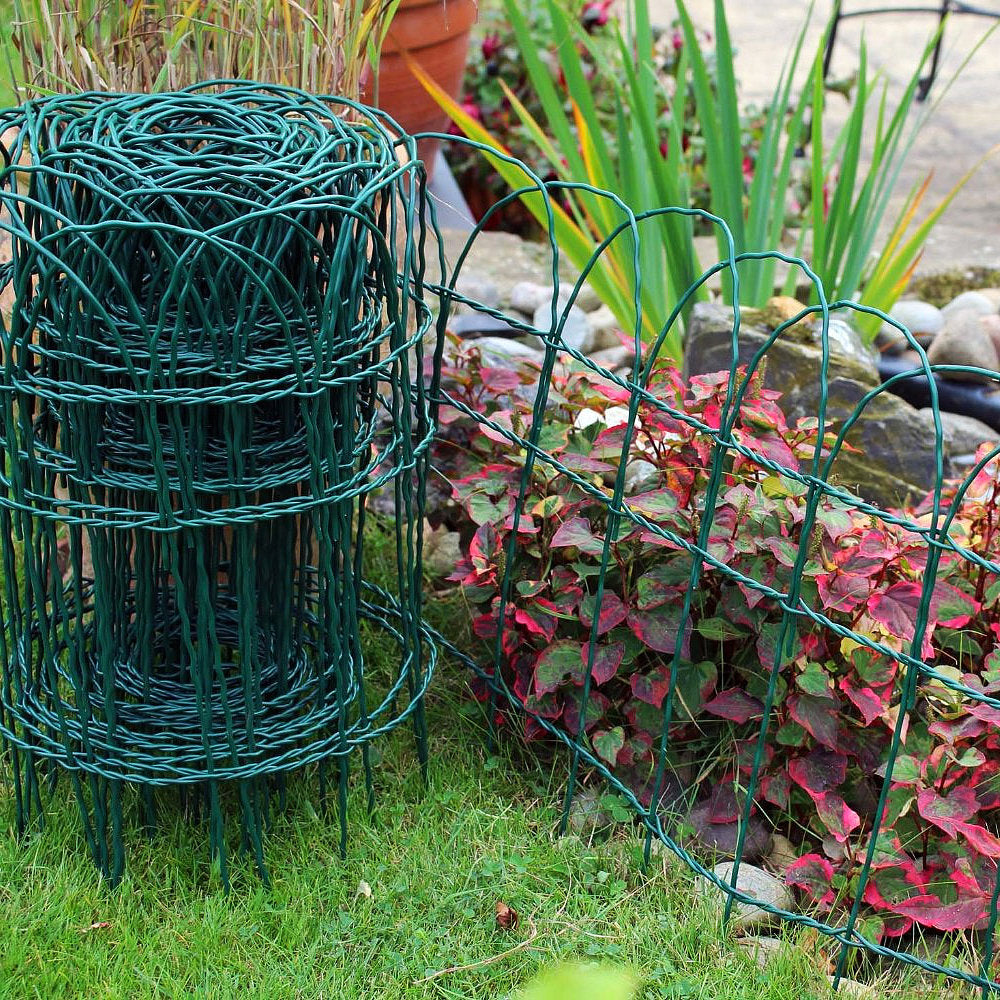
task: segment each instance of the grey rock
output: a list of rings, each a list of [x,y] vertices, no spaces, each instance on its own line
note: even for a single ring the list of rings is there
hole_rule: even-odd
[[[649,462],[641,459],[634,459],[626,465],[625,484],[625,497],[637,495],[654,488],[659,479],[659,472],[656,466]]]
[[[585,283],[581,288],[575,303],[577,305],[586,312],[592,313],[598,310],[602,307],[602,302],[600,296],[590,285]]]
[[[620,325],[615,315],[608,306],[603,305],[595,311],[588,313],[587,318],[591,328],[591,351],[610,349],[622,346],[617,333]]]
[[[717,858],[734,858],[738,841],[739,827],[738,822],[717,823],[710,820],[712,808],[708,802],[695,805],[688,814],[685,825],[693,831],[693,843],[688,845],[701,853]],[[743,859],[750,863],[760,862],[768,855],[772,845],[771,831],[762,820],[754,816],[749,819],[743,847]]]
[[[996,371],[1000,370],[1000,357],[990,332],[980,320],[980,314],[970,310],[966,310],[947,317],[945,325],[928,350],[928,359],[932,365],[964,365]],[[958,381],[987,382],[991,381],[987,376],[960,372],[941,373],[947,378]]]
[[[472,339],[488,335],[493,335],[513,337],[522,335],[522,331],[503,320],[478,311],[467,311],[453,319],[449,318],[449,328],[453,333],[466,339]]]
[[[501,367],[515,361],[521,362],[529,361],[541,364],[543,357],[542,351],[516,340],[490,336],[481,338],[475,343],[482,354],[483,361],[489,366]]]
[[[529,281],[521,281],[513,286],[510,293],[509,304],[511,308],[519,311],[529,316],[533,315],[540,306],[551,302],[552,285],[546,286]]]
[[[877,362],[877,352],[870,346],[865,344],[860,335],[849,322],[841,316],[830,316],[827,327],[827,334],[831,353],[843,357],[856,358],[860,363],[875,366]],[[823,326],[821,318],[813,322],[811,329],[816,345],[821,347]]]
[[[871,401],[846,438],[858,451],[838,453],[831,471],[831,481],[881,506],[899,506],[924,496],[936,478],[932,425],[927,417],[893,394],[883,391]],[[805,342],[782,337],[766,351],[765,385],[782,392],[780,404],[790,421],[817,415],[820,397],[821,352],[814,323]],[[827,416],[829,426],[833,430],[849,417],[866,394],[881,384],[870,350],[859,339],[847,338],[846,331],[830,337]],[[687,376],[725,370],[730,367],[732,318],[727,307],[701,302],[693,309],[685,348],[684,369]],[[738,361],[748,363],[771,334],[761,326],[741,325]],[[946,462],[945,475],[950,475],[951,467]]]
[[[561,331],[562,343],[582,354],[588,354],[593,348],[593,333],[586,313],[575,305],[568,310]],[[550,303],[544,303],[536,309],[532,322],[538,330],[550,330],[552,321]],[[556,320],[558,324],[563,320],[562,310],[558,310]],[[544,346],[539,337],[539,348]]]
[[[425,520],[423,551],[423,564],[433,577],[445,577],[450,575],[462,558],[460,536],[457,531],[453,531],[442,525],[434,530]]]
[[[632,349],[623,345],[597,350],[591,353],[590,358],[593,362],[608,370],[613,371],[623,368],[631,368],[635,355]]]
[[[989,315],[997,313],[997,308],[988,296],[976,291],[967,291],[959,294],[943,307],[942,312],[946,322],[952,317],[964,312],[971,312],[977,315]]]
[[[739,938],[736,943],[762,969],[766,968],[769,964],[786,946],[785,942],[778,938],[749,935]]]
[[[788,911],[794,909],[794,899],[789,889],[783,882],[759,868],[745,862],[740,865],[736,885],[737,890],[751,897],[758,902]],[[780,921],[779,917],[751,903],[736,902],[732,910],[734,928],[744,931],[772,925]],[[726,892],[703,877],[699,877],[698,883],[700,891],[716,900],[721,911],[726,901]],[[725,883],[731,882],[733,862],[722,862],[714,867],[713,874]]]
[[[944,445],[948,454],[953,456],[973,455],[983,443],[1000,441],[1000,434],[985,423],[969,416],[941,411],[940,416],[944,437]],[[924,408],[920,412],[928,416],[933,422],[932,408]]]
[[[500,305],[500,291],[497,285],[491,280],[473,272],[466,273],[463,271],[456,284],[456,292],[487,308],[499,309]]]
[[[788,838],[780,834],[773,834],[771,850],[767,858],[767,865],[772,871],[783,875],[790,865],[797,860],[801,852],[797,850]]]

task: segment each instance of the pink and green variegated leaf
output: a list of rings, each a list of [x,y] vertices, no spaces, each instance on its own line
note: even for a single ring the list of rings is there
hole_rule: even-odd
[[[911,640],[914,634],[922,592],[922,585],[914,581],[900,581],[893,584],[885,590],[877,592],[870,597],[867,603],[867,609],[872,618],[884,626],[895,637],[907,641]]]
[[[748,696],[738,688],[730,688],[720,692],[713,698],[702,706],[704,710],[712,714],[739,724],[745,723],[751,719],[755,718],[759,719],[762,715],[763,705],[757,700]]]
[[[575,547],[588,555],[601,556],[603,552],[603,540],[595,536],[588,521],[581,517],[572,517],[563,522],[556,531],[551,542],[551,547],[555,548],[566,547]]]
[[[627,500],[628,506],[635,512],[640,514],[653,522],[668,517],[676,511],[678,506],[677,496],[672,490],[660,489],[632,497]]]
[[[838,749],[839,728],[837,714],[837,703],[831,699],[796,693],[788,698],[789,713],[816,741],[832,750]]]
[[[940,580],[935,586],[932,598],[932,616],[938,624],[951,628],[961,628],[968,624],[974,614],[980,610],[980,604],[974,598],[958,588]]]
[[[809,753],[790,761],[787,769],[789,777],[812,797],[818,796],[843,784],[846,779],[848,761],[846,755],[822,749],[814,749]]]
[[[534,683],[536,696],[541,697],[557,690],[568,680],[581,673],[581,643],[571,640],[558,640],[540,652],[534,667]]]
[[[980,807],[973,790],[967,786],[961,785],[950,790],[944,797],[935,788],[925,788],[918,793],[917,800],[918,811],[921,817],[936,826],[950,836],[955,837],[961,825],[971,819]]]
[[[785,872],[785,880],[787,884],[803,890],[819,907],[829,907],[836,900],[831,885],[834,875],[834,869],[831,863],[820,855],[811,853],[803,856],[791,864]]]
[[[609,682],[616,674],[623,660],[625,648],[624,643],[617,642],[607,645],[598,645],[595,650],[592,677],[593,683],[600,686]],[[589,642],[583,645],[581,650],[582,662],[582,669],[585,673],[590,646]]]
[[[825,828],[838,842],[843,843],[852,832],[860,826],[860,816],[846,804],[842,797],[833,791],[827,791],[814,798],[818,816]]]
[[[669,689],[670,672],[667,666],[661,665],[651,671],[633,674],[630,679],[631,688],[634,696],[641,701],[658,708],[662,707],[663,701],[667,694]]]
[[[983,827],[975,824],[967,823],[958,823],[957,827],[959,831],[973,849],[984,856],[992,858],[1000,858],[1000,839]]]
[[[516,609],[514,617],[516,623],[522,626],[530,633],[541,637],[550,643],[554,638],[558,619],[552,614],[557,610],[551,602],[539,598],[528,606]]]
[[[582,473],[595,473],[603,475],[616,472],[615,467],[605,462],[578,453],[566,451],[559,456],[560,463],[573,472]]]
[[[620,598],[615,592],[607,590],[603,593],[598,622],[598,636],[602,635],[623,622],[627,616],[627,610]],[[592,629],[594,609],[596,604],[596,596],[588,595],[580,603],[580,621],[587,630]]]
[[[787,809],[789,805],[791,787],[787,774],[782,772],[766,775],[761,780],[760,787],[762,797],[780,809]]]
[[[824,609],[848,613],[852,613],[868,599],[871,589],[870,581],[862,576],[841,571],[836,571],[826,574],[821,574],[816,578],[819,596]]]
[[[617,726],[609,730],[597,730],[592,737],[592,743],[597,756],[613,767],[617,763],[618,757],[625,745],[624,727]]]
[[[913,897],[891,907],[892,911],[913,920],[922,926],[945,932],[972,929],[985,919],[987,911],[987,900],[983,897],[964,898],[952,903],[945,903],[935,896],[927,894]]]
[[[673,654],[676,646],[683,608],[677,604],[660,606],[646,611],[633,609],[628,612],[627,621],[634,634],[649,648],[658,652]],[[687,640],[681,652],[687,656]],[[689,627],[685,633],[691,633]]]
[[[636,582],[635,597],[635,606],[643,611],[658,607],[670,601],[677,601],[688,583],[691,565],[690,557],[685,553],[684,557],[676,558],[664,563],[659,563],[641,576]]]
[[[888,695],[880,696],[870,687],[857,687],[852,684],[848,676],[840,678],[839,688],[859,711],[866,726],[870,726],[882,716],[888,706]]]

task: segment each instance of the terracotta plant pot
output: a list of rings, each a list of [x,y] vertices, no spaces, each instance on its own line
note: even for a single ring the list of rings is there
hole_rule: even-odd
[[[456,97],[460,94],[465,69],[471,28],[478,16],[477,0],[402,0],[390,27],[382,49],[378,80],[378,106],[392,116],[407,133],[445,130],[449,119],[409,69],[403,53],[408,55],[447,92]],[[434,139],[420,142],[421,155],[430,171],[439,142]],[[365,88],[365,100],[373,100],[374,88],[369,85]]]

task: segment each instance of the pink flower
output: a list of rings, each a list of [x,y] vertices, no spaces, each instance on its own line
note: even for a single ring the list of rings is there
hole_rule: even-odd
[[[684,38],[682,32],[678,29],[674,29],[671,40],[674,51],[678,52],[683,48],[684,42]]]
[[[494,32],[486,36],[483,40],[481,45],[481,49],[484,60],[488,62],[492,60],[499,52],[502,47],[501,39],[499,34]]]
[[[581,22],[587,31],[591,31],[595,28],[603,26],[607,23],[610,17],[610,8],[615,0],[591,0],[584,8],[581,14]]]
[[[464,112],[478,122],[482,122],[483,118],[481,109],[472,96],[466,95],[463,99],[461,107]]]

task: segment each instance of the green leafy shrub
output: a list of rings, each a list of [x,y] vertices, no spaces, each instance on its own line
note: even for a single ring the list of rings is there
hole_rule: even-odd
[[[794,566],[803,546],[805,562],[791,640],[776,676],[753,809],[776,827],[797,832],[803,853],[787,877],[823,913],[849,905],[872,834],[881,786],[907,689],[903,674],[920,613],[922,581],[928,562],[929,504],[902,514],[904,525],[859,513],[846,503],[825,497],[808,538],[801,537],[808,489],[785,471],[805,470],[818,448],[815,420],[788,427],[774,393],[752,378],[736,420],[726,464],[687,628],[681,628],[684,599],[701,524],[713,450],[725,403],[728,372],[685,380],[669,363],[654,368],[631,442],[626,443],[627,391],[581,369],[554,376],[539,447],[553,458],[535,461],[518,525],[514,563],[505,565],[525,458],[502,433],[467,416],[462,407],[524,437],[531,423],[538,368],[484,368],[473,347],[445,373],[458,406],[444,408],[445,439],[462,444],[440,454],[463,518],[466,557],[453,576],[479,611],[473,625],[491,657],[498,631],[501,583],[508,569],[512,579],[501,640],[503,680],[525,710],[522,723],[529,740],[547,735],[540,719],[575,736],[649,804],[675,650],[680,649],[667,741],[669,766],[712,804],[714,822],[737,820],[750,779]],[[956,512],[930,604],[915,686],[865,896],[883,935],[902,934],[915,924],[945,930],[983,926],[1000,858],[1000,582],[994,560],[1000,545],[1000,472],[996,461],[985,463]],[[599,612],[597,598],[610,495],[623,451],[640,483],[625,500],[639,523],[623,517],[612,542]],[[580,701],[590,661],[591,673],[585,713]],[[958,486],[948,486],[944,507],[958,500]]]

